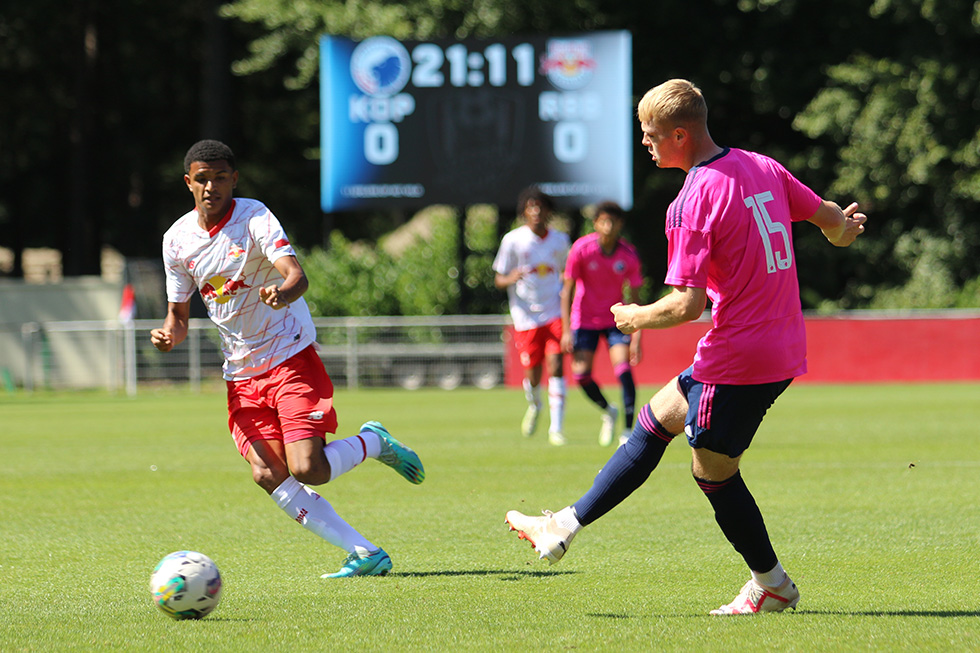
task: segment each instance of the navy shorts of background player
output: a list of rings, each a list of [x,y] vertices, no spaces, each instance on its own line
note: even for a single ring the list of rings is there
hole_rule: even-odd
[[[631,336],[623,333],[615,327],[610,327],[606,329],[576,329],[573,333],[573,346],[575,350],[584,350],[595,352],[598,346],[600,337],[604,336],[608,347],[610,348],[616,345],[629,345],[631,341]]]

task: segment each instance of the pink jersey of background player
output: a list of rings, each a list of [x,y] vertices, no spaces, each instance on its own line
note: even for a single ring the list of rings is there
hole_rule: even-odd
[[[578,239],[572,246],[566,264],[565,277],[576,281],[574,296],[570,314],[571,329],[607,329],[615,326],[615,320],[610,310],[611,305],[623,301],[623,284],[628,283],[633,289],[642,286],[641,262],[634,246],[622,240],[618,241],[615,251],[611,256],[605,255],[600,245],[598,233],[592,233]]]
[[[682,189],[667,211],[668,269],[665,281],[667,285],[705,288],[712,303],[713,328],[700,340],[694,362],[693,377],[700,382],[738,385],[767,383],[792,378],[806,373],[806,342],[790,223],[809,219],[820,205],[821,199],[777,162],[763,155],[733,148],[690,170]]]

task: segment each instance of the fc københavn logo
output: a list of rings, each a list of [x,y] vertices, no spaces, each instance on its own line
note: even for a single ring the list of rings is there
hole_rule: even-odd
[[[408,52],[402,44],[393,38],[386,36],[370,37],[358,44],[352,53],[350,67],[352,79],[359,89],[367,95],[375,97],[388,97],[401,91],[408,82],[411,72],[411,62]]]

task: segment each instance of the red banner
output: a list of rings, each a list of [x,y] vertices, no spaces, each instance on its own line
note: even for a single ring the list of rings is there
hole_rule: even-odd
[[[867,317],[850,313],[837,317],[807,317],[808,353],[808,372],[796,382],[847,383],[910,382],[980,380],[980,314],[954,314],[924,317],[884,317],[879,314]],[[710,327],[710,320],[705,319],[664,330],[650,330],[643,333],[643,360],[633,371],[636,384],[662,385],[691,364],[698,341]],[[519,386],[523,375],[509,329],[505,334],[507,354],[505,376],[507,385]],[[593,376],[601,385],[615,382],[604,342],[595,355]],[[571,379],[570,359],[566,356],[566,378]]]

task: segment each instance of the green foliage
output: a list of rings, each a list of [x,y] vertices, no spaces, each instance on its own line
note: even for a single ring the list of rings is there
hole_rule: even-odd
[[[871,216],[867,234],[852,249],[834,250],[811,230],[794,230],[805,307],[978,305],[975,279],[980,278],[980,130],[976,118],[980,110],[980,5],[972,0],[824,0],[663,0],[654,5],[607,0],[261,0],[83,3],[69,11],[53,0],[11,3],[0,17],[0,71],[10,98],[0,105],[0,245],[11,248],[52,247],[97,260],[98,244],[110,244],[127,256],[159,259],[159,236],[189,205],[179,166],[186,147],[198,137],[221,137],[234,146],[241,165],[240,194],[264,200],[281,219],[294,242],[308,248],[322,243],[332,227],[344,233],[322,265],[351,283],[317,283],[337,294],[353,288],[353,299],[325,296],[315,300],[324,314],[357,315],[378,311],[501,312],[503,295],[492,288],[489,264],[496,246],[495,227],[467,215],[466,246],[471,251],[460,283],[453,276],[456,220],[449,219],[436,241],[405,253],[405,264],[425,273],[412,279],[371,246],[405,219],[395,210],[323,217],[318,208],[318,37],[324,33],[360,38],[386,33],[400,39],[459,38],[626,28],[633,33],[635,96],[670,76],[696,80],[708,97],[712,133],[720,144],[754,149],[777,157],[818,193],[842,204],[857,199]],[[665,266],[662,213],[683,183],[682,172],[657,170],[637,141],[634,153],[635,200],[627,235],[640,251],[655,297]],[[48,214],[52,187],[63,189],[64,203],[45,229],[30,229],[36,216]],[[470,244],[473,229],[489,232],[489,244]],[[697,41],[698,57],[665,55],[689,50]]]
[[[329,250],[314,248],[301,257],[311,286],[305,296],[315,316],[418,315],[456,314],[460,312],[460,286],[465,284],[469,299],[467,313],[499,313],[503,311],[502,294],[494,288],[491,265],[496,246],[496,211],[490,206],[471,207],[466,216],[466,246],[471,253],[467,258],[464,277],[461,281],[457,251],[459,237],[458,216],[451,207],[433,206],[422,211],[412,219],[424,225],[425,236],[416,235],[395,254],[387,254],[384,238],[377,247],[363,242],[351,243],[338,231],[332,232]]]
[[[496,208],[488,205],[477,205],[468,208],[465,226],[465,247],[469,253],[467,257],[464,281],[469,294],[468,303],[470,313],[487,314],[497,314],[506,313],[506,294],[494,286],[495,274],[491,267],[499,244],[497,234],[498,212]]]
[[[396,294],[397,273],[394,264],[384,252],[350,243],[336,230],[331,235],[329,252],[319,247],[301,255],[301,261],[310,282],[310,287],[304,296],[310,306],[311,312],[317,316],[354,316],[399,315]]]
[[[321,34],[341,35],[356,39],[361,39],[381,34],[404,40],[446,37],[482,37],[531,29],[553,29],[562,25],[593,29],[601,26],[602,14],[596,11],[598,3],[592,0],[574,0],[557,4],[541,0],[522,2],[515,0],[409,0],[396,3],[383,0],[234,0],[221,7],[222,16],[264,25],[265,33],[251,42],[249,55],[236,62],[233,68],[236,73],[246,75],[267,69],[277,60],[288,54],[293,56],[297,73],[284,80],[288,88],[302,88],[311,83],[318,70],[318,39]]]
[[[400,310],[402,315],[427,315],[454,314],[458,312],[459,292],[458,281],[459,273],[455,252],[458,233],[454,215],[450,211],[437,208],[422,214],[430,219],[431,235],[428,239],[417,238],[396,261],[398,269],[396,287],[400,303]]]
[[[897,264],[906,271],[907,279],[904,285],[894,288],[865,289],[870,298],[869,307],[886,309],[898,307],[931,308],[950,308],[976,306],[978,279],[963,285],[956,282],[951,271],[963,257],[963,245],[956,241],[935,237],[920,227],[899,236],[893,254]]]
[[[980,225],[976,218],[980,189],[980,133],[975,116],[980,106],[980,62],[974,57],[949,57],[958,39],[975,42],[980,32],[980,5],[964,2],[878,0],[870,11],[878,21],[895,24],[904,47],[883,57],[857,51],[843,63],[827,68],[828,84],[796,118],[794,125],[813,139],[827,138],[838,148],[815,157],[825,165],[835,162],[837,174],[828,195],[842,198],[842,204],[858,198],[871,217],[866,235],[855,249],[868,258],[868,272],[861,283],[850,286],[843,302],[865,301],[872,307],[951,307],[969,299],[959,289],[980,273]]]

